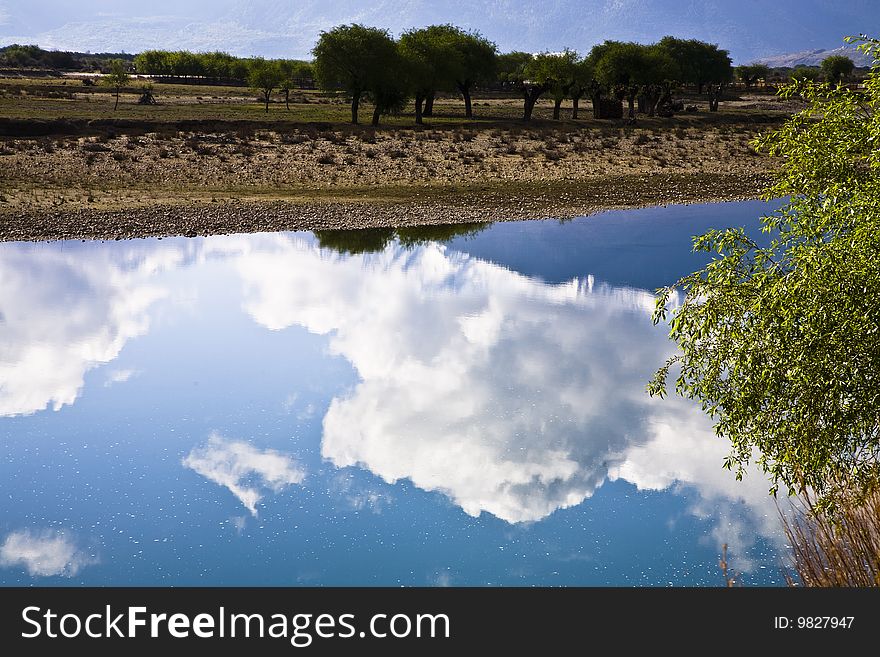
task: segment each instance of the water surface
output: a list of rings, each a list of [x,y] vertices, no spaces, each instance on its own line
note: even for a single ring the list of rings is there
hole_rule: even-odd
[[[754,473],[741,482],[720,467],[727,447],[694,403],[648,398],[644,385],[674,348],[663,327],[652,326],[653,291],[706,262],[690,251],[690,237],[711,227],[754,226],[770,205],[750,202],[612,212],[567,222],[516,222],[457,229],[270,234],[93,243],[0,244],[0,583],[50,585],[723,585],[718,563],[722,544],[730,545],[732,565],[748,584],[781,584],[781,531],[766,479]]]

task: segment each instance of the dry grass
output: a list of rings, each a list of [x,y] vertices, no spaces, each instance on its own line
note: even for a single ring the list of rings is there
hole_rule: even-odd
[[[880,587],[880,486],[875,486],[865,494],[848,493],[837,501],[833,509],[819,505],[817,498],[811,493],[802,493],[796,496],[789,513],[780,512],[785,531],[792,548],[794,569],[797,578],[786,576],[790,585],[812,587]]]

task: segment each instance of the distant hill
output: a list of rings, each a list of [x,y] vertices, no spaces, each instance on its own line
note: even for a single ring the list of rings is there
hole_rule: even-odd
[[[857,67],[870,67],[873,63],[873,59],[852,46],[841,46],[841,47],[829,50],[823,49],[812,50],[783,54],[760,58],[754,62],[761,63],[773,68],[784,67],[792,68],[799,65],[808,66],[818,66],[825,58],[835,55],[841,55],[849,57]]]

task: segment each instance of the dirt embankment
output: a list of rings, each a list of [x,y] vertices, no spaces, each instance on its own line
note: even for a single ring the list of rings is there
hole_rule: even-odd
[[[186,126],[160,132],[138,126],[78,124],[63,134],[15,136],[0,139],[0,240],[118,238],[154,235],[185,235],[272,230],[348,228],[575,216],[609,208],[750,198],[758,196],[768,180],[773,162],[753,151],[749,142],[766,124],[730,122],[672,127],[640,126],[458,126],[439,129],[355,129],[325,124],[298,126]]]

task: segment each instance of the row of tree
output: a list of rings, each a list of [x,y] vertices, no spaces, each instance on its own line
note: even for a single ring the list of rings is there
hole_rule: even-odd
[[[621,100],[627,100],[630,118],[634,117],[636,102],[648,115],[671,110],[671,91],[676,84],[693,84],[701,94],[705,86],[713,91],[709,108],[717,110],[717,97],[721,87],[734,79],[728,52],[706,42],[665,37],[655,44],[607,41],[594,47],[585,57],[568,48],[562,52],[533,54],[518,52],[499,54],[495,45],[476,32],[469,32],[448,24],[410,30],[395,41],[386,30],[351,23],[322,32],[312,52],[315,77],[322,89],[342,91],[351,101],[351,121],[357,124],[359,103],[366,97],[374,104],[373,124],[377,125],[382,114],[398,111],[413,97],[417,124],[432,113],[433,100],[438,92],[458,92],[463,97],[466,117],[472,118],[471,92],[475,86],[497,84],[520,91],[524,101],[523,120],[530,120],[536,102],[546,93],[554,99],[554,118],[559,118],[561,103],[569,98],[573,105],[573,118],[577,118],[579,100],[586,95],[591,97],[595,118],[612,118]]]
[[[79,71],[86,71],[107,70],[112,60],[118,59],[129,62],[134,56],[123,53],[83,53],[79,52],[46,50],[34,45],[11,44],[0,49],[0,66],[21,69],[28,68]]]
[[[785,75],[778,69],[773,69],[763,64],[756,64],[739,66],[734,69],[737,78],[749,88],[760,80],[769,81],[773,79],[780,81],[790,81],[805,80],[813,82],[822,80],[835,85],[840,83],[851,77],[855,68],[854,60],[844,55],[832,55],[825,58],[818,67],[801,65],[785,70]]]
[[[232,81],[246,83],[252,78],[254,69],[264,70],[268,67],[276,68],[279,79],[290,76],[303,85],[312,80],[312,70],[309,62],[298,60],[251,58],[240,58],[220,51],[200,53],[184,51],[149,50],[135,56],[133,64],[137,73],[159,77],[190,78],[202,78],[214,82],[225,82]]]

